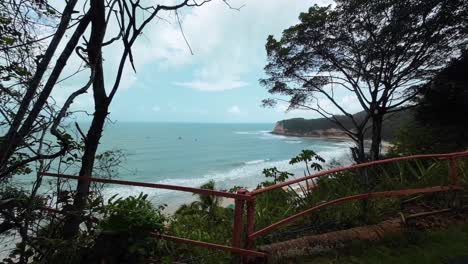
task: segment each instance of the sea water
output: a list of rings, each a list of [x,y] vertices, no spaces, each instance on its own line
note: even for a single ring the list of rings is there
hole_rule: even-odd
[[[119,172],[118,178],[137,181],[197,187],[210,180],[214,180],[218,189],[229,189],[235,185],[253,189],[266,178],[262,175],[262,169],[270,167],[276,167],[280,170],[287,170],[299,177],[304,175],[304,164],[290,165],[289,160],[304,149],[312,149],[328,161],[335,159],[344,162],[348,157],[350,142],[312,138],[302,138],[288,137],[271,134],[274,124],[202,124],[180,123],[118,123],[107,126],[102,141],[101,150],[112,149],[123,149],[126,153],[126,157]],[[192,195],[175,191],[162,190],[134,187],[112,185],[107,187],[105,193],[110,194],[117,193],[123,196],[133,195],[143,192],[149,194],[154,201],[174,207],[191,199]]]
[[[317,138],[304,138],[288,137],[271,134],[274,124],[207,124],[185,123],[155,123],[115,122],[106,125],[98,152],[109,150],[121,150],[126,154],[116,173],[115,178],[141,182],[160,183],[193,187],[197,187],[211,180],[215,181],[217,189],[229,189],[234,186],[241,186],[252,189],[266,179],[261,173],[264,168],[274,167],[294,173],[296,178],[304,175],[304,164],[290,165],[289,160],[298,154],[304,149],[312,149],[329,162],[333,159],[344,162],[349,159],[349,152],[350,142]],[[141,192],[148,194],[151,200],[160,204],[167,204],[172,210],[181,204],[194,199],[193,194],[166,190],[114,185],[106,185],[103,192],[107,197],[117,194],[123,197],[131,195],[137,195]],[[78,172],[67,172],[74,174]]]

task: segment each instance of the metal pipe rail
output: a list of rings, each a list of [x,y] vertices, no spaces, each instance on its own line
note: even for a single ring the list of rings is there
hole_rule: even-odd
[[[172,190],[201,194],[219,196],[221,197],[245,200],[251,199],[251,197],[243,194],[232,193],[207,189],[189,187],[172,185],[152,183],[141,182],[121,180],[89,177],[85,177],[53,173],[43,172],[41,175],[61,178],[72,179],[83,181],[105,183],[132,186],[147,187],[152,188]]]
[[[235,193],[226,192],[206,189],[172,185],[140,182],[121,180],[77,176],[45,172],[42,172],[41,175],[46,176],[84,181],[134,186],[163,189],[194,193],[207,195],[211,195],[235,199],[235,214],[233,230],[232,246],[223,245],[177,237],[165,235],[151,234],[161,238],[179,243],[187,243],[192,245],[235,253],[243,256],[266,257],[265,253],[241,248],[243,220],[242,214],[243,212],[243,205],[246,200],[252,199],[251,195],[246,195],[247,191],[242,189]],[[54,213],[58,213],[61,211],[51,208],[44,208],[44,210]]]
[[[245,249],[237,247],[233,247],[222,245],[206,242],[171,236],[162,234],[152,233],[152,236],[162,239],[175,242],[178,243],[190,244],[191,245],[202,247],[213,249],[216,249],[229,252],[236,253],[247,256],[262,257],[266,257],[266,253],[261,252],[252,250]]]
[[[463,151],[465,152],[460,152],[444,154],[425,154],[400,157],[386,159],[362,163],[345,167],[337,168],[324,171],[318,173],[303,177],[281,183],[273,185],[250,192],[251,195],[256,195],[276,189],[280,188],[297,183],[307,180],[317,178],[331,174],[339,172],[347,171],[355,169],[363,168],[372,166],[400,161],[418,159],[426,158],[449,159],[459,157],[468,156],[468,151]]]
[[[298,218],[303,216],[312,212],[331,205],[354,200],[360,200],[373,198],[388,197],[402,196],[406,195],[419,194],[429,193],[444,192],[458,190],[463,190],[462,186],[438,186],[434,187],[415,189],[411,189],[391,191],[376,192],[360,194],[339,198],[331,201],[326,202],[303,211],[294,215],[288,217],[262,229],[252,233],[248,237],[248,239],[252,240],[271,231],[291,222]]]

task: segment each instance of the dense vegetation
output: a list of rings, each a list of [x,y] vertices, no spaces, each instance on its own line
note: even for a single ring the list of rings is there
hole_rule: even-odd
[[[164,206],[155,205],[143,194],[133,197],[104,199],[103,185],[81,180],[75,182],[62,179],[44,180],[40,171],[74,172],[81,177],[115,178],[123,154],[119,151],[106,151],[98,148],[111,102],[119,86],[127,60],[133,66],[132,46],[144,27],[164,11],[175,11],[184,7],[198,7],[207,1],[183,1],[174,5],[143,6],[140,1],[96,0],[87,2],[79,10],[76,0],[66,1],[63,11],[57,11],[45,1],[12,1],[0,1],[0,89],[0,130],[3,134],[0,139],[0,233],[3,244],[9,246],[4,263],[170,263],[174,262],[223,263],[233,262],[233,256],[224,252],[174,243],[161,239],[161,233],[227,245],[231,243],[234,209],[223,207],[220,198],[200,194],[193,203],[184,205],[171,215],[164,214]],[[466,46],[466,0],[421,1],[387,1],[339,0],[336,7],[314,7],[300,15],[300,24],[287,29],[279,41],[269,36],[266,47],[269,63],[266,68],[268,78],[261,81],[271,93],[290,97],[290,107],[301,107],[315,99],[316,92],[329,96],[328,83],[336,81],[320,74],[309,79],[309,73],[340,73],[346,75],[345,88],[355,93],[365,111],[354,116],[344,111],[343,116],[328,115],[340,129],[347,130],[358,145],[353,149],[357,162],[381,158],[379,144],[386,131],[380,125],[395,111],[398,115],[386,122],[394,146],[387,156],[421,153],[467,150],[466,129],[467,101],[466,56],[457,57]],[[429,159],[396,163],[336,174],[262,194],[257,197],[255,216],[257,230],[293,214],[332,199],[365,192],[443,185],[448,184],[446,161]],[[377,222],[397,215],[410,205],[433,208],[460,207],[463,199],[456,193],[450,193],[358,201],[335,205],[304,217],[256,240],[256,246],[308,234],[314,234]],[[70,94],[62,106],[57,106],[50,94],[57,86],[67,61],[75,51],[89,76],[81,88]],[[84,132],[79,125],[64,121],[75,113],[69,110],[74,99],[92,88],[95,108],[90,127]],[[290,160],[290,164],[303,163],[305,175],[341,164],[327,162],[312,150],[304,150]],[[103,74],[105,47],[117,41],[122,45],[121,55],[111,87],[106,87]],[[299,176],[273,168],[264,168],[265,180],[258,189]],[[290,127],[300,130],[332,126],[323,120],[306,121],[294,120]],[[458,164],[461,185],[468,186],[467,160],[459,159]],[[34,184],[27,188],[16,185],[14,179],[23,175],[34,175]],[[44,46],[35,32],[45,24],[51,28],[51,34],[45,37],[50,43]],[[123,32],[115,36],[105,35],[107,26],[112,23]],[[363,140],[367,134],[373,139],[370,153],[364,153]],[[216,184],[210,181],[200,188],[216,189]],[[394,130],[404,122],[401,131],[393,138]],[[414,108],[414,115],[402,112],[405,108]],[[149,13],[143,20],[136,17],[140,12]],[[446,69],[447,58],[456,57]],[[71,125],[75,125],[77,134],[71,135]],[[65,49],[58,55],[58,46]]]
[[[414,115],[401,126],[395,142],[395,150],[402,154],[445,152],[457,150],[464,150],[468,145],[468,127],[465,121],[468,114],[468,78],[466,71],[468,68],[468,54],[466,53],[462,56],[455,60],[429,83],[421,88],[421,96],[416,99],[417,107]]]
[[[448,230],[420,231],[414,232],[409,236],[393,236],[385,239],[378,245],[374,244],[358,242],[346,249],[332,252],[324,256],[308,259],[304,259],[297,263],[306,264],[327,264],[350,263],[371,264],[375,263],[388,264],[399,263],[404,264],[425,263],[429,264],[452,263],[464,263],[467,259],[466,252],[468,252],[468,225],[449,228]]]
[[[343,131],[340,126],[326,118],[309,119],[299,118],[288,119],[279,121],[284,127],[289,132],[300,134],[306,134],[317,130],[336,129],[340,131]],[[400,127],[405,123],[408,123],[414,113],[412,109],[409,109],[404,111],[398,112],[388,116],[384,119],[382,127],[382,139],[387,141],[394,139],[398,132]],[[353,123],[345,116],[339,115],[334,117],[347,129],[353,129]],[[360,112],[353,115],[355,120],[362,121],[365,117],[365,112]],[[368,140],[371,136],[370,127],[367,125],[367,129],[363,136]]]
[[[379,159],[381,154],[382,126],[383,120],[391,114],[411,108],[408,102],[418,96],[419,90],[414,88],[425,84],[439,71],[445,67],[451,58],[457,58],[468,43],[466,35],[466,14],[467,2],[463,0],[418,0],[406,1],[394,0],[372,1],[350,0],[335,0],[336,5],[324,6],[314,5],[306,12],[300,14],[298,23],[284,30],[280,38],[270,35],[265,46],[267,52],[266,77],[259,81],[274,97],[263,100],[265,106],[274,106],[278,101],[286,103],[289,109],[304,109],[309,110],[338,125],[357,144],[353,151],[353,156],[356,162]],[[344,94],[348,96],[364,111],[364,118],[357,120],[346,103],[341,101]],[[369,127],[371,142],[368,152],[364,146],[364,135]],[[335,117],[337,112],[352,125],[351,130]]]

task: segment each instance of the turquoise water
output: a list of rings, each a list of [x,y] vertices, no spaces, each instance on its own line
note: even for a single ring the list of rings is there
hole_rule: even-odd
[[[229,189],[234,186],[242,186],[252,189],[265,179],[261,172],[264,168],[276,166],[279,170],[286,170],[293,173],[299,177],[304,175],[304,168],[302,164],[293,166],[289,165],[290,158],[298,154],[304,149],[312,149],[328,161],[335,159],[344,163],[349,159],[349,142],[323,139],[288,137],[270,134],[275,124],[202,124],[180,123],[132,123],[119,122],[106,124],[104,133],[98,152],[121,149],[126,155],[114,178],[136,181],[198,187],[210,180],[214,180],[218,189]],[[105,185],[104,194],[109,197],[115,194],[123,196],[136,195],[142,192],[147,193],[155,203],[167,203],[171,210],[183,203],[194,199],[192,194],[173,191],[114,185]],[[22,184],[30,186],[33,176],[15,177]],[[64,173],[71,174],[77,174],[79,168],[70,168]],[[48,191],[48,184],[43,184],[44,191]],[[82,129],[87,129],[86,125],[82,123]]]
[[[139,181],[170,184],[197,187],[211,179],[215,180],[217,186],[221,189],[228,189],[235,185],[253,188],[264,179],[261,173],[263,168],[275,166],[282,170],[287,170],[299,176],[303,176],[303,165],[293,166],[288,164],[290,158],[296,155],[303,149],[311,149],[317,152],[327,160],[334,158],[339,160],[346,159],[350,143],[336,140],[299,138],[274,135],[269,133],[273,128],[275,124],[201,124],[179,123],[117,123],[107,125],[101,143],[100,150],[121,149],[125,151],[127,155],[119,172],[118,178]],[[183,194],[179,192],[113,185],[106,188],[107,193],[118,193],[123,196],[136,194],[142,191],[148,193],[158,202],[173,204],[191,198],[190,194]]]

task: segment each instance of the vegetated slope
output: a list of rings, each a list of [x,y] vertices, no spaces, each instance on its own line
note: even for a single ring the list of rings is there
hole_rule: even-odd
[[[310,119],[298,118],[294,118],[278,121],[272,133],[284,135],[318,137],[322,136],[327,137],[342,137],[346,135],[342,129],[335,123],[325,118]],[[403,123],[409,120],[413,116],[413,112],[410,110],[406,110],[386,115],[383,127],[382,136],[384,140],[389,140],[393,138]],[[352,129],[353,125],[350,119],[345,116],[340,115],[335,117],[347,128]],[[365,115],[364,111],[354,114],[355,119],[359,121],[363,119]],[[370,137],[370,131],[367,130],[366,137]],[[368,123],[369,129],[371,125],[371,119]]]

